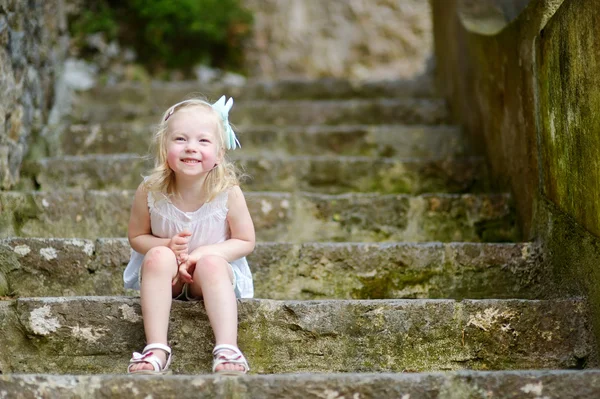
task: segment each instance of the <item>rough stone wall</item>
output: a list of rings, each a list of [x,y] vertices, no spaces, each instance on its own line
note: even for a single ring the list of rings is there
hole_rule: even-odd
[[[536,41],[536,67],[538,122],[538,140],[540,163],[540,182],[542,198],[538,220],[552,268],[556,276],[572,293],[586,293],[594,312],[596,331],[600,331],[600,179],[600,68],[600,38],[600,3],[581,0],[566,0],[540,33]]]
[[[548,270],[566,295],[586,295],[589,300],[596,332],[600,336],[600,207],[600,73],[598,28],[600,24],[600,2],[583,0],[531,0],[520,14],[495,34],[483,35],[487,21],[471,14],[470,23],[464,24],[460,0],[432,0],[434,20],[438,86],[453,105],[453,114],[488,156],[492,172],[505,188],[509,188],[513,193],[525,236],[540,241],[545,249]]]
[[[595,1],[585,5],[578,1],[567,1],[542,30],[536,43],[538,92],[540,116],[539,141],[542,190],[545,196],[593,234],[600,236],[600,61],[600,3]]]
[[[2,0],[0,4],[0,94],[0,169],[0,189],[9,189],[17,183],[21,163],[27,152],[31,136],[39,132],[47,119],[53,96],[53,89],[57,67],[65,57],[67,28],[64,16],[62,0]]]
[[[339,77],[361,79],[377,79],[410,77],[423,71],[432,51],[432,42],[430,8],[428,2],[423,0],[245,0],[245,5],[255,13],[254,32],[246,52],[247,65],[251,75],[264,78],[315,77]]]
[[[500,189],[509,189],[513,192],[524,237],[531,237],[535,198],[539,189],[536,112],[534,71],[534,39],[562,0],[532,0],[524,11],[516,17],[509,15],[503,16],[504,28],[494,35],[483,35],[479,32],[498,28],[498,15],[488,11],[483,7],[476,10],[471,6],[466,14],[462,7],[464,0],[432,0],[436,56],[438,60],[437,79],[439,89],[449,100],[454,117],[465,126],[474,143],[474,147],[487,153],[490,166]],[[499,0],[485,2],[490,6],[501,1]],[[464,25],[465,18],[469,18],[469,23]]]

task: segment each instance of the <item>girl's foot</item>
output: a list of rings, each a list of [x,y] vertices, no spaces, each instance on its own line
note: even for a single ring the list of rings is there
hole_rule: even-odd
[[[238,348],[232,345],[221,344],[216,346],[213,351],[213,372],[228,375],[235,375],[246,374],[250,369],[244,356]]]
[[[128,373],[147,374],[163,374],[167,373],[171,362],[171,350],[168,346],[161,344],[148,344],[141,353],[134,352],[133,356],[130,360],[130,363],[128,367]]]
[[[234,371],[244,373],[245,369],[244,365],[235,363],[232,363],[225,360],[217,365],[214,370],[216,373],[228,371]],[[233,356],[237,356],[236,352],[227,350],[225,351],[224,349],[223,353],[225,358],[226,357]]]

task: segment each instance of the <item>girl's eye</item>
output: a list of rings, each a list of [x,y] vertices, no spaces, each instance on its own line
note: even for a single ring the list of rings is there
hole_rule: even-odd
[[[177,137],[176,136],[175,141],[179,141],[180,142],[185,141],[185,138],[181,137]]]
[[[200,142],[209,143],[210,143],[210,140],[206,139],[201,139]]]

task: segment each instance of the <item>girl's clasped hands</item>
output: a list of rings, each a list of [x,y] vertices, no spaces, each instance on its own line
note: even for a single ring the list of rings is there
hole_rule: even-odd
[[[192,234],[189,230],[186,229],[172,237],[168,246],[174,253],[179,266],[178,273],[172,280],[172,285],[174,286],[179,282],[188,283],[188,284],[193,282],[192,276],[197,262],[201,256],[201,248],[198,248],[190,254],[188,252],[188,246],[190,238]]]

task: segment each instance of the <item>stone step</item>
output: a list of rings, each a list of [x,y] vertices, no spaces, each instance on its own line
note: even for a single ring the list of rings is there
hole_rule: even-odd
[[[235,156],[236,165],[250,176],[241,183],[244,190],[263,191],[307,191],[333,194],[351,192],[410,193],[443,192],[458,193],[488,191],[487,169],[482,158],[474,157],[455,159],[392,159],[368,157],[296,156],[248,156],[239,154]],[[27,175],[34,179],[36,188],[43,190],[51,190],[57,187],[75,187],[89,189],[136,189],[141,181],[141,176],[148,173],[153,165],[149,160],[134,154],[68,156],[43,159],[23,167],[23,180]]]
[[[474,369],[481,370],[515,369],[582,368],[594,355],[594,342],[584,300],[576,299],[534,301],[524,300],[450,300],[284,301],[246,299],[238,302],[239,326],[239,344],[249,360],[253,373],[330,372],[384,372]],[[43,373],[64,374],[123,373],[132,351],[143,348],[144,338],[139,300],[125,297],[64,297],[60,298],[25,298],[0,302],[0,373]],[[191,374],[209,372],[212,335],[202,303],[174,301],[171,312],[170,341],[175,353],[173,372]]]
[[[314,125],[312,126],[259,126],[237,127],[238,136],[242,144],[242,153],[249,155],[265,154],[290,155],[337,155],[415,158],[455,158],[472,154],[459,127],[448,125],[433,126],[415,125],[346,125],[338,126]],[[129,152],[145,155],[148,151],[153,133],[153,126],[134,122],[112,123],[99,124],[78,124],[70,126],[69,132],[63,136],[62,149],[66,155],[106,154]]]
[[[463,298],[540,298],[542,291],[551,292],[551,286],[540,269],[542,264],[538,247],[530,243],[508,244],[452,243],[395,243],[377,244],[355,243],[298,243],[258,243],[254,251],[248,258],[253,274],[256,298],[308,300],[312,299]],[[130,246],[126,238],[89,240],[75,239],[55,239],[13,238],[0,241],[0,296],[19,296],[124,295],[122,274],[130,256]]]
[[[352,124],[440,124],[449,121],[449,114],[444,99],[399,98],[395,99],[314,100],[303,100],[253,101],[236,103],[230,114],[230,121],[235,125],[295,125],[302,126],[323,124],[328,125]],[[132,120],[147,124],[157,124],[161,116],[171,104],[163,106],[152,106],[136,103],[120,105],[118,99],[111,102],[103,98],[90,101],[80,100],[69,115],[72,123],[97,123]]]
[[[301,193],[266,193],[246,192],[246,198],[255,225],[258,240],[283,242],[346,241],[444,241],[482,241],[486,242],[519,241],[508,194],[429,194],[417,196],[401,195],[359,194],[330,195]],[[53,237],[80,238],[125,237],[133,193],[128,190],[99,191],[74,189],[61,191],[0,192],[0,238],[19,236],[24,237]]]
[[[131,103],[138,104],[142,103],[153,104],[165,107],[193,96],[205,97],[214,101],[222,95],[232,96],[236,101],[247,100],[292,100],[315,99],[386,98],[411,97],[424,98],[436,96],[432,76],[425,76],[417,79],[403,80],[354,81],[333,78],[311,79],[251,80],[242,85],[214,84],[202,84],[196,81],[186,81],[174,82],[154,81],[149,83],[129,82],[120,83],[115,85],[93,88],[82,96],[99,99],[118,99],[121,104]]]
[[[0,375],[0,399],[57,398],[68,399],[101,398],[127,399],[131,398],[228,399],[282,398],[291,399],[376,399],[387,398],[410,399],[514,399],[519,398],[530,399],[596,399],[600,397],[600,370],[535,370],[531,371],[470,371],[422,373],[364,373],[252,375],[241,378],[226,378],[210,375],[140,376],[114,375]]]

